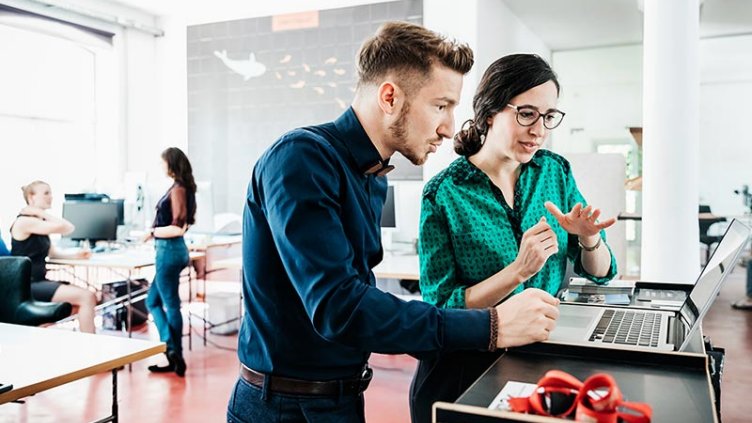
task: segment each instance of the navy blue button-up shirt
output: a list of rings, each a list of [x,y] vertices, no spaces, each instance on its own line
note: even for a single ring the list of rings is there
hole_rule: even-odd
[[[466,349],[485,350],[490,340],[490,318],[488,310],[443,310],[419,301],[405,302],[376,288],[372,268],[382,260],[379,223],[387,186],[386,177],[366,173],[382,160],[351,108],[334,122],[293,130],[280,138],[261,156],[254,169],[244,208],[243,244],[243,287],[245,311],[239,337],[239,359],[245,366],[261,372],[308,380],[331,380],[359,375],[371,352],[418,354],[440,350]]]

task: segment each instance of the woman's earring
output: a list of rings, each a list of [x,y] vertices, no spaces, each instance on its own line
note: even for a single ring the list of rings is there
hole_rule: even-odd
[[[481,134],[480,137],[480,142],[482,146],[485,142],[486,136],[485,134]]]

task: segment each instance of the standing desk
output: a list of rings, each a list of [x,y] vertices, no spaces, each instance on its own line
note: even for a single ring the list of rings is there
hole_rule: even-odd
[[[240,248],[242,241],[242,236],[238,235],[214,235],[210,237],[204,237],[193,235],[186,239],[189,250],[192,251],[205,253],[205,259],[194,263],[196,270],[198,279],[205,279],[210,275],[224,269],[215,264],[217,261],[237,256],[241,253]],[[215,278],[214,274],[211,278]]]
[[[82,378],[112,370],[112,414],[98,422],[118,422],[117,385],[117,368],[163,352],[167,349],[164,343],[66,331],[0,323],[0,376],[2,384],[13,384],[13,389],[0,395],[0,404],[17,400]]]
[[[382,261],[373,270],[374,275],[379,278],[407,279],[412,280],[419,280],[419,261],[417,255],[385,255]],[[231,258],[215,261],[213,265],[214,269],[227,269],[242,270],[242,257],[233,257]]]
[[[535,384],[548,370],[559,369],[571,374],[582,381],[593,374],[603,372],[613,376],[627,401],[647,402],[653,409],[653,422],[709,423],[718,421],[715,413],[713,391],[707,369],[707,356],[703,354],[687,353],[660,353],[610,350],[563,345],[534,344],[527,347],[511,349],[504,354],[453,404],[439,402],[434,405],[434,422],[445,423],[474,423],[526,421],[531,422],[564,422],[568,420],[487,409],[490,404],[507,381],[514,381]]]
[[[418,281],[420,277],[419,259],[417,255],[399,255],[385,254],[381,263],[372,269],[374,274],[377,278],[404,279]]]

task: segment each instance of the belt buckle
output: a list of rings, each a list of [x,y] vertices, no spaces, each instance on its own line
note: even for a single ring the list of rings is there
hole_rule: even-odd
[[[364,392],[367,388],[372,380],[373,372],[370,367],[366,366],[363,371],[358,382],[360,392]]]

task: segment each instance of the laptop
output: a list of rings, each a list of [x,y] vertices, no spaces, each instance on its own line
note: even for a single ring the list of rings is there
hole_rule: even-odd
[[[745,246],[752,230],[737,220],[733,220],[729,226],[710,259],[702,270],[691,291],[678,311],[650,310],[636,308],[578,304],[563,304],[559,305],[560,315],[556,327],[550,334],[548,343],[584,345],[594,347],[618,349],[664,351],[685,351],[720,290],[722,283],[735,267],[738,258]]]

